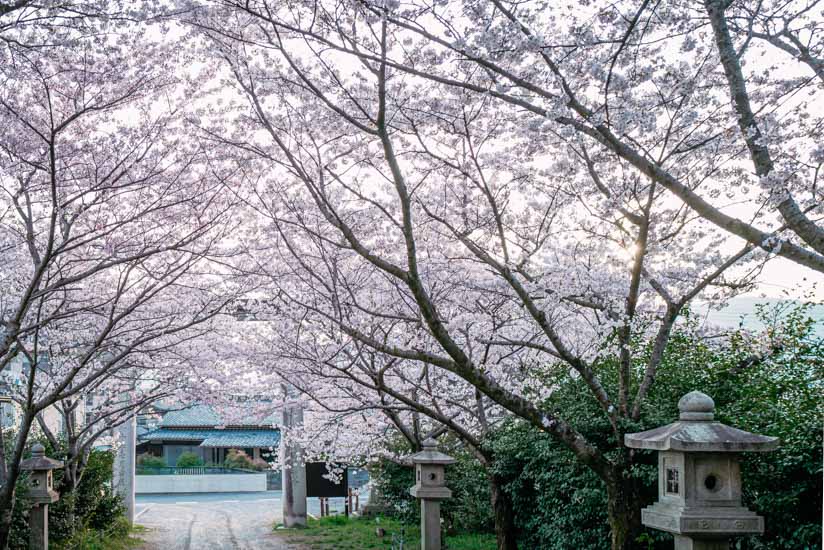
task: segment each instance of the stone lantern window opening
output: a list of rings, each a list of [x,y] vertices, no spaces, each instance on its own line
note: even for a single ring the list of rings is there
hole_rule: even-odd
[[[677,467],[668,467],[666,470],[666,493],[671,494],[679,495],[679,471]]]

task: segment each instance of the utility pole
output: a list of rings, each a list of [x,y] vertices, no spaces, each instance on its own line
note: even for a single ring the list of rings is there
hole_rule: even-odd
[[[306,474],[303,451],[299,444],[291,440],[290,430],[300,427],[303,423],[303,409],[299,399],[293,399],[297,393],[294,389],[283,383],[284,402],[283,406],[281,439],[279,447],[279,453],[282,471],[282,501],[283,523],[285,527],[307,526],[306,482]],[[285,429],[287,438],[282,437]]]

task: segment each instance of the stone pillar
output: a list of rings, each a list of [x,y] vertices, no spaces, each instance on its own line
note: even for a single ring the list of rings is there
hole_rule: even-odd
[[[48,550],[49,542],[48,513],[48,504],[40,504],[32,507],[29,512],[30,542],[30,550]]]
[[[674,550],[730,550],[730,543],[726,540],[714,540],[696,539],[689,537],[675,534],[674,537],[675,543]]]
[[[116,493],[122,497],[126,510],[126,516],[130,524],[134,524],[135,506],[135,472],[136,450],[136,416],[132,417],[117,428],[119,446],[115,457],[113,469],[113,487]]]
[[[282,477],[282,505],[283,525],[288,528],[307,525],[307,498],[306,475],[303,451],[299,445],[289,440],[288,431],[303,424],[303,410],[300,404],[288,402],[290,393],[285,387],[285,400],[283,410],[282,426],[286,429],[287,435],[286,441],[282,438],[279,447]]]
[[[441,550],[440,505],[440,501],[435,500],[421,499],[421,550]]]

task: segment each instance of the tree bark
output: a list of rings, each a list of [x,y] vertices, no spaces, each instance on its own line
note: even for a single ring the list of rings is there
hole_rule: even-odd
[[[606,482],[608,498],[608,517],[611,533],[611,550],[631,550],[636,548],[635,542],[642,530],[641,517],[641,502],[636,480],[627,476],[624,469],[617,469],[615,477]]]
[[[20,467],[24,452],[27,439],[33,420],[32,416],[24,413],[19,427],[13,455],[8,465],[6,482],[0,490],[0,550],[4,550],[8,547],[15,503],[15,486],[21,472]]]
[[[488,471],[487,473],[490,492],[490,496],[494,518],[494,525],[496,536],[498,550],[518,550],[517,542],[514,512],[511,499],[506,493],[501,485],[501,481],[498,477]]]

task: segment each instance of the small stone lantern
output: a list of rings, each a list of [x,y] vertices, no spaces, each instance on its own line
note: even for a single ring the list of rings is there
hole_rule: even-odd
[[[57,501],[60,495],[53,489],[53,481],[52,470],[63,467],[62,462],[45,456],[45,448],[40,443],[33,445],[30,458],[22,462],[20,468],[24,471],[30,471],[30,483],[29,500],[34,504],[29,514],[30,536],[30,550],[48,550],[48,505]]]
[[[750,433],[714,421],[714,402],[708,395],[693,390],[679,400],[680,421],[651,430],[625,435],[625,444],[630,448],[658,450],[659,501],[642,510],[642,523],[649,527],[673,533],[675,538],[675,550],[728,550],[730,538],[734,536],[764,533],[764,519],[741,505],[742,487],[738,454],[745,452],[765,452],[775,450],[779,443],[777,438]]]
[[[433,439],[428,437],[423,443],[423,450],[411,456],[411,460],[415,465],[416,483],[410,490],[410,494],[421,501],[421,550],[441,550],[440,510],[440,501],[451,497],[453,492],[445,486],[445,465],[456,463],[453,458],[437,450],[437,442]]]

